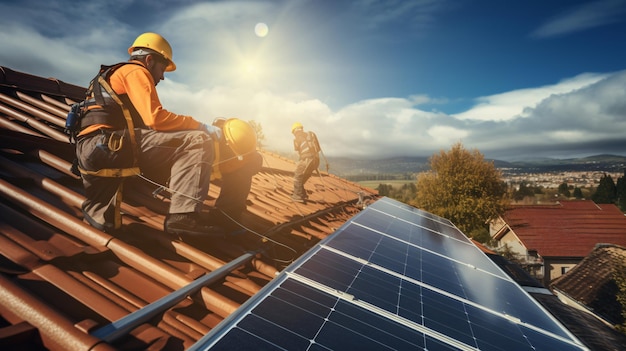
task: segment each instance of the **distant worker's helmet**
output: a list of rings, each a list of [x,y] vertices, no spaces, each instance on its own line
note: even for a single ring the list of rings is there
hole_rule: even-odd
[[[137,37],[132,45],[128,48],[128,52],[131,56],[134,51],[139,48],[144,48],[149,49],[162,55],[169,63],[166,67],[166,71],[170,72],[175,70],[176,66],[173,60],[173,56],[172,49],[170,45],[167,40],[160,35],[155,33],[148,32],[142,34]]]
[[[255,129],[248,123],[240,119],[234,118],[230,118],[225,121],[222,127],[224,137],[227,144],[234,153],[238,156],[243,156],[256,150],[257,144],[257,138]]]
[[[299,122],[295,122],[295,124],[294,122],[291,128],[291,132],[293,133],[296,129],[303,129],[303,125]]]

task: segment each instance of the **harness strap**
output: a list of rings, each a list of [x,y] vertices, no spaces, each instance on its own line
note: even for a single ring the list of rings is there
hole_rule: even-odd
[[[133,165],[138,166],[138,147],[136,141],[135,134],[134,125],[130,111],[122,102],[117,94],[113,90],[105,79],[101,75],[98,80],[101,86],[105,88],[105,89],[119,106],[121,107],[127,125],[131,143],[133,151]]]
[[[97,171],[89,171],[82,168],[78,166],[80,173],[88,175],[103,177],[111,177],[115,178],[135,176],[140,174],[141,172],[139,167],[123,168],[111,168],[101,169]]]
[[[123,129],[127,127],[123,122],[107,113],[104,113],[104,110],[90,110],[81,118],[80,123],[80,128],[82,129],[88,126],[95,124],[103,124],[110,125],[114,129]]]
[[[138,147],[136,142],[134,125],[130,111],[122,102],[117,94],[113,90],[105,79],[100,75],[98,78],[98,84],[94,84],[94,87],[102,87],[121,108],[126,124],[125,128],[127,128],[132,149],[133,159],[133,167],[127,168],[106,168],[95,171],[89,171],[79,167],[79,170],[82,174],[103,177],[113,177],[117,178],[122,177],[128,177],[138,175],[142,172],[138,166]],[[121,139],[118,145],[108,145],[113,150],[121,148]],[[95,94],[101,96],[103,94]],[[108,143],[112,143],[110,139]]]

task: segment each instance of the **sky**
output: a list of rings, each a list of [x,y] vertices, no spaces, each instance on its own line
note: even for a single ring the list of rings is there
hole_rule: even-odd
[[[36,0],[0,1],[0,66],[85,87],[101,65],[128,60],[127,50],[139,33],[158,32],[171,43],[176,71],[167,73],[157,88],[163,107],[172,112],[189,115],[207,124],[219,117],[234,117],[254,121],[262,127],[264,149],[281,153],[293,153],[291,126],[295,121],[317,134],[325,156],[370,159],[405,156],[431,156],[459,142],[467,149],[480,151],[485,157],[511,161],[540,157],[569,158],[603,154],[626,155],[626,0],[356,0],[239,0],[217,1],[170,0],[112,0],[104,1]]]

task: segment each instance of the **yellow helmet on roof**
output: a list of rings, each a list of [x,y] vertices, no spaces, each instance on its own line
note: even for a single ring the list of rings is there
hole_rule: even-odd
[[[225,121],[222,129],[225,140],[230,149],[238,156],[242,156],[256,150],[257,142],[256,132],[250,124],[238,118],[230,118]]]
[[[291,132],[293,133],[296,129],[300,128],[301,130],[303,127],[303,126],[300,122],[297,122],[293,123],[293,124],[291,128]]]
[[[165,70],[169,72],[173,71],[177,68],[173,60],[173,56],[172,49],[170,45],[167,40],[160,35],[156,33],[147,32],[142,34],[137,37],[133,43],[128,49],[128,52],[131,56],[133,51],[138,48],[146,48],[156,52],[162,55],[169,63]]]

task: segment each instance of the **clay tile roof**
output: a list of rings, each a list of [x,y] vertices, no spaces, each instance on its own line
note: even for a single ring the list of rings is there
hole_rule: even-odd
[[[508,225],[529,250],[536,250],[543,257],[586,257],[598,243],[608,243],[620,245],[626,245],[626,216],[613,204],[597,204],[589,200],[580,200],[578,201],[565,201],[550,205],[528,205],[514,206],[507,210],[503,218]]]
[[[122,210],[124,214],[124,232],[112,235],[98,231],[83,222],[80,207],[84,198],[81,180],[70,172],[73,150],[63,129],[69,106],[83,96],[85,88],[0,67],[0,273],[0,345],[21,349],[46,349],[50,350],[87,349],[101,350],[124,349],[177,350],[188,348],[271,280],[280,270],[339,227],[377,197],[376,191],[324,172],[311,178],[305,185],[311,201],[301,205],[290,200],[295,162],[262,149],[263,169],[254,177],[247,208],[240,223],[245,229],[227,239],[180,242],[163,233],[163,222],[169,199],[151,184],[136,178],[125,188],[136,190],[125,195]],[[161,299],[222,268],[227,272],[214,282],[190,293],[189,297],[161,309],[148,323],[132,326],[122,336],[105,343],[95,335],[105,335],[106,326]],[[206,207],[212,206],[219,191],[219,182],[210,186]]]
[[[615,245],[608,245],[604,244],[596,246],[590,254],[568,272],[551,283],[551,288],[557,290],[585,306],[612,324],[616,325],[624,322],[624,318],[621,314],[622,307],[616,297],[616,292],[619,290],[616,283],[616,273],[626,272],[626,247]]]

